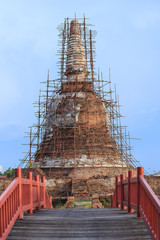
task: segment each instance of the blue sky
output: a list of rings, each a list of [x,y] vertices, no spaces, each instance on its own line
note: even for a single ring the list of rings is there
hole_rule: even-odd
[[[95,25],[94,29],[97,30],[96,42],[96,68],[100,67],[104,77],[108,78],[108,68],[111,67],[111,77],[112,83],[117,85],[117,91],[120,95],[121,111],[124,116],[123,123],[127,125],[132,137],[138,137],[142,139],[141,141],[133,141],[134,155],[146,169],[152,172],[160,170],[160,159],[159,155],[160,145],[160,127],[159,123],[160,113],[160,63],[160,1],[152,0],[129,0],[103,0],[95,1],[85,0],[77,1],[31,0],[23,1],[25,0],[4,1],[0,0],[0,110],[0,165],[2,165],[4,170],[10,166],[15,168],[24,154],[22,152],[27,150],[20,144],[24,143],[24,132],[28,130],[28,126],[35,122],[33,102],[37,100],[42,81],[46,80],[48,68],[52,79],[57,76],[56,62],[58,60],[56,55],[57,51],[58,32],[56,28],[63,21],[65,17],[74,17],[75,12],[78,17],[83,17],[84,12],[90,23]]]

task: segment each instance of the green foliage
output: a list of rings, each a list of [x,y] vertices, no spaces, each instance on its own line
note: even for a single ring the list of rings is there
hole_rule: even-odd
[[[89,206],[91,205],[92,207],[92,201],[90,200],[75,200],[74,203],[75,207],[89,208],[91,208]]]
[[[87,204],[89,205],[85,205],[85,208],[92,208],[92,204]]]
[[[102,204],[105,208],[109,208],[111,205],[111,201],[110,197],[104,197],[106,198],[101,198],[99,199]]]
[[[64,208],[65,203],[67,202],[67,198],[61,198],[57,199],[53,199],[52,202],[53,207],[57,209],[62,208]]]
[[[106,200],[108,203],[111,203],[111,198],[109,197],[107,197]]]
[[[8,177],[14,177],[15,175],[15,169],[9,167],[4,173],[3,175],[7,176]]]

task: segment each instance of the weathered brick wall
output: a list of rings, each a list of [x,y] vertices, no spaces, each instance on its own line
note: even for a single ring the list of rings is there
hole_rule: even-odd
[[[72,191],[72,181],[71,179],[57,178],[59,179],[55,178],[51,178],[53,179],[49,179],[45,181],[47,190],[49,195],[55,197],[61,196],[59,197],[65,196],[63,197],[67,196],[71,196],[72,192],[71,189]]]
[[[45,134],[43,141],[40,146],[40,148],[37,152],[35,156],[35,160],[38,166],[41,162],[43,166],[50,167],[55,167],[59,163],[59,167],[63,166],[68,168],[66,160],[73,160],[81,159],[85,155],[87,159],[89,159],[92,164],[92,158],[107,158],[107,160],[114,164],[114,160],[116,159],[121,161],[122,157],[116,146],[116,142],[111,138],[110,133],[108,121],[108,116],[106,112],[106,108],[103,102],[103,99],[98,96],[95,92],[86,92],[82,89],[80,93],[79,91],[73,98],[63,95],[62,102],[61,100],[57,106],[57,102],[53,103],[56,108],[56,114],[54,109],[50,109],[51,117],[53,113],[53,118],[51,122],[48,119],[48,128],[53,128],[53,122],[56,118],[56,125],[59,121],[60,115],[63,123],[60,128],[56,128],[50,132]],[[54,160],[54,166],[50,164],[52,164],[52,160]],[[60,158],[65,161],[60,162]],[[60,145],[64,147],[60,149]],[[68,114],[70,117],[68,120]],[[68,123],[70,127],[68,129]],[[72,166],[74,167],[74,161]]]
[[[6,179],[0,179],[0,195],[4,192],[7,187],[9,186],[13,179],[9,178],[4,178]]]
[[[114,168],[87,168],[65,169],[60,169],[52,168],[52,170],[46,169],[43,170],[46,176],[46,186],[49,193],[51,195],[55,197],[62,196],[74,196],[76,200],[81,199],[85,200],[86,199],[91,199],[92,195],[97,194],[108,194],[106,195],[113,193],[113,192],[115,188],[115,177],[118,176],[123,173],[127,176],[128,172],[128,168],[116,168],[112,167]]]
[[[104,208],[104,207],[100,201],[99,199],[99,195],[93,195],[92,198],[92,208]]]
[[[67,201],[64,207],[67,208],[74,208],[74,197],[69,197],[68,196]]]
[[[146,179],[146,180],[152,189],[159,198],[160,200],[160,176],[148,176],[144,178]]]

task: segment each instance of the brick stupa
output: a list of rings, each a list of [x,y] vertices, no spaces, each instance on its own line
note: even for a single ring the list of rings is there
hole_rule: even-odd
[[[129,167],[122,159],[121,154],[117,148],[116,142],[111,138],[110,131],[110,124],[106,105],[102,97],[95,92],[94,87],[94,82],[88,78],[89,73],[87,66],[79,28],[79,24],[77,20],[72,20],[70,26],[70,33],[67,47],[66,66],[65,75],[67,79],[61,81],[61,85],[58,93],[49,102],[46,115],[45,126],[45,132],[40,147],[35,156],[35,166],[39,166],[45,173],[48,177],[48,187],[53,196],[73,196],[77,199],[89,199],[92,194],[108,194],[112,189],[115,176],[122,172],[126,173]]]

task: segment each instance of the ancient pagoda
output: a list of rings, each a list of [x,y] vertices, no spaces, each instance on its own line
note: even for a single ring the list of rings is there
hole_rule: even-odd
[[[93,37],[94,33],[88,29],[85,17],[82,23],[76,19],[70,20],[66,18],[60,35],[61,39],[60,60],[60,79],[52,81],[48,78],[44,110],[41,109],[41,105],[39,100],[39,106],[37,131],[35,135],[38,139],[37,144],[37,148],[34,154],[30,154],[29,164],[41,169],[46,175],[50,184],[51,193],[55,196],[75,196],[76,199],[89,199],[93,193],[106,194],[112,191],[115,176],[122,172],[126,173],[130,168],[134,168],[137,164],[130,151],[130,147],[128,143],[127,134],[123,132],[123,128],[121,124],[119,109],[119,104],[117,96],[113,99],[109,78],[106,82],[100,74],[95,78],[94,63],[94,42]],[[105,90],[105,86],[109,86],[109,90]]]

